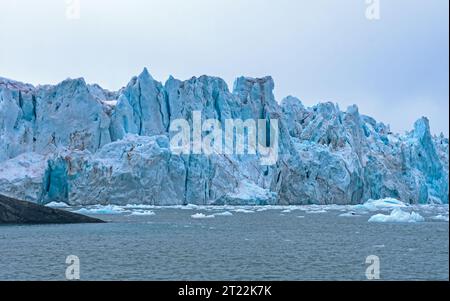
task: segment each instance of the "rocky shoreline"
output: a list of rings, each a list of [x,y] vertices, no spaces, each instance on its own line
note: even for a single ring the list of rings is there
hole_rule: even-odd
[[[99,219],[86,216],[79,214],[57,209],[47,207],[29,202],[14,199],[0,195],[0,225],[5,224],[64,224],[87,223],[101,223],[105,222]]]

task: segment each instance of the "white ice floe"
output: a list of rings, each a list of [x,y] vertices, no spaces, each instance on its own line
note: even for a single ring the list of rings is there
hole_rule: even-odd
[[[352,209],[360,211],[371,211],[386,210],[390,210],[396,208],[404,208],[409,206],[403,202],[393,198],[384,198],[386,199],[370,200],[368,201],[363,204],[359,205],[352,206]]]
[[[193,215],[191,215],[192,218],[197,219],[208,219],[213,218],[216,216],[214,215],[206,215],[202,213],[197,213]]]
[[[440,214],[431,218],[434,220],[436,220],[449,222],[449,217],[448,215],[444,215]]]
[[[153,205],[147,205],[141,204],[143,205],[135,204],[128,204],[124,206],[121,208],[128,209],[153,209],[156,207]]]
[[[69,208],[70,206],[65,203],[61,202],[52,202],[50,203],[49,203],[45,205],[46,207],[55,208]]]
[[[190,210],[199,209],[200,207],[200,206],[193,204],[188,204],[184,206],[179,207],[181,208],[179,209]]]
[[[410,213],[406,212],[399,208],[395,208],[390,214],[391,215],[377,214],[373,216],[368,220],[369,222],[388,223],[407,223],[422,222],[425,220],[420,214],[413,212]]]
[[[74,211],[74,212],[82,214],[101,215],[110,215],[123,214],[129,212],[129,211],[119,206],[113,205],[106,205],[104,206],[100,205],[96,205],[91,207],[86,208],[82,208],[78,210]]]
[[[216,216],[232,216],[233,214],[231,212],[227,211],[223,212],[214,214]]]
[[[151,216],[155,215],[155,212],[154,212],[150,210],[136,210],[131,213],[131,215],[136,216]]]
[[[245,209],[241,208],[233,210],[234,212],[239,213],[255,213],[255,211]]]

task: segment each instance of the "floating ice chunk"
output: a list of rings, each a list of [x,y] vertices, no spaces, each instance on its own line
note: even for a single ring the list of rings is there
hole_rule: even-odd
[[[374,222],[385,223],[383,222],[392,223],[406,223],[423,222],[425,219],[419,214],[414,212],[410,213],[404,211],[399,208],[396,208],[388,215],[381,214],[377,214],[371,217],[368,221],[370,222]]]
[[[384,198],[386,199],[370,200],[361,205],[357,205],[353,206],[353,209],[360,210],[366,210],[373,211],[389,209],[398,208],[404,208],[408,206],[405,203],[393,198]]]
[[[293,211],[291,210],[287,209],[280,212],[284,213],[290,213]]]
[[[386,207],[390,208],[395,207],[407,207],[407,205],[403,202],[399,200],[392,198],[386,198],[384,199],[374,200],[370,200],[365,204],[372,204],[376,206],[377,207]]]
[[[448,214],[447,216],[440,214],[431,218],[434,220],[437,220],[449,222],[449,218]]]
[[[155,212],[154,212],[150,210],[136,210],[131,213],[131,215],[136,216],[151,216],[155,215]]]
[[[71,207],[67,204],[62,202],[52,202],[50,203],[49,203],[45,205],[46,207],[55,208],[67,208]]]
[[[297,216],[297,218],[305,218],[305,216]]]
[[[355,212],[348,212],[341,214],[338,216],[343,217],[357,217],[361,216],[359,215]]]
[[[192,204],[188,204],[186,205],[181,207],[181,209],[188,210],[198,209],[199,207],[198,205]]]
[[[202,213],[197,213],[193,215],[191,215],[192,218],[197,219],[208,219],[213,218],[216,216],[214,215],[206,215]]]
[[[123,207],[123,208],[128,209],[153,209],[156,207],[153,205],[147,205],[141,204],[143,205],[135,204],[128,204],[124,206]]]
[[[78,210],[74,211],[74,212],[82,214],[101,215],[110,215],[123,214],[127,212],[129,212],[119,206],[113,205],[108,205],[104,206],[98,205],[94,205],[96,206],[86,208],[82,208]]]
[[[228,211],[224,211],[226,212],[216,213],[215,216],[230,216],[234,215],[230,212]]]
[[[330,205],[324,205],[320,206],[323,210],[332,211],[339,211],[346,210],[347,208],[347,206],[343,205],[332,204]]]
[[[245,209],[239,208],[240,209],[235,209],[234,212],[239,213],[255,213],[255,211]]]

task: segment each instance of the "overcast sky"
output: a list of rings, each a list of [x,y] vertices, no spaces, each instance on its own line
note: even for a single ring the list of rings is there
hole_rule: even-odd
[[[0,0],[0,76],[35,84],[56,83],[68,77],[84,77],[88,83],[98,83],[106,88],[115,90],[125,85],[146,66],[155,79],[165,82],[169,75],[182,79],[205,74],[223,77],[231,88],[235,77],[242,75],[257,77],[272,75],[276,83],[275,94],[278,101],[289,94],[298,97],[308,106],[325,101],[337,102],[343,110],[350,104],[357,104],[361,112],[389,124],[394,131],[401,132],[411,129],[415,120],[422,116],[429,116],[433,133],[444,132],[448,137],[449,109],[449,63],[448,0],[380,0],[380,20],[371,21],[366,18],[366,0],[95,0],[80,0],[80,19],[74,19],[77,10],[67,10],[70,0]]]

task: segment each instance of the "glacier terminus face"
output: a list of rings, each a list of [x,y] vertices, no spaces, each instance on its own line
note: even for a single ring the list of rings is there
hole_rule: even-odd
[[[411,131],[402,135],[391,132],[388,126],[360,113],[355,105],[342,112],[334,103],[321,103],[313,107],[305,107],[298,99],[290,96],[277,103],[273,94],[274,83],[271,77],[257,79],[241,77],[236,80],[232,92],[221,78],[207,76],[181,81],[170,77],[164,85],[155,80],[145,68],[140,75],[131,79],[127,86],[116,92],[107,91],[99,86],[87,84],[83,79],[68,79],[56,85],[33,86],[0,77],[0,194],[42,204],[58,202],[74,205],[114,204],[185,205],[294,205],[317,204],[360,204],[372,199],[393,198],[409,204],[448,203],[448,137],[431,135],[429,121],[425,117],[418,120]],[[214,147],[207,154],[192,152],[196,145],[189,144],[189,151],[174,151],[171,145],[175,135],[186,134],[191,141],[191,131],[173,131],[175,121],[183,120],[192,125],[199,114],[201,122],[216,120],[215,126],[202,127],[201,138],[214,137],[220,142],[231,136],[232,148],[240,142],[246,141],[245,152],[240,153],[230,152]],[[261,120],[267,124],[265,143],[251,137],[252,128],[248,123],[242,141],[233,132],[219,136],[215,129],[221,126],[224,130],[227,120]],[[276,160],[268,164],[260,164],[264,154],[251,151],[250,145],[273,146],[276,137]]]

